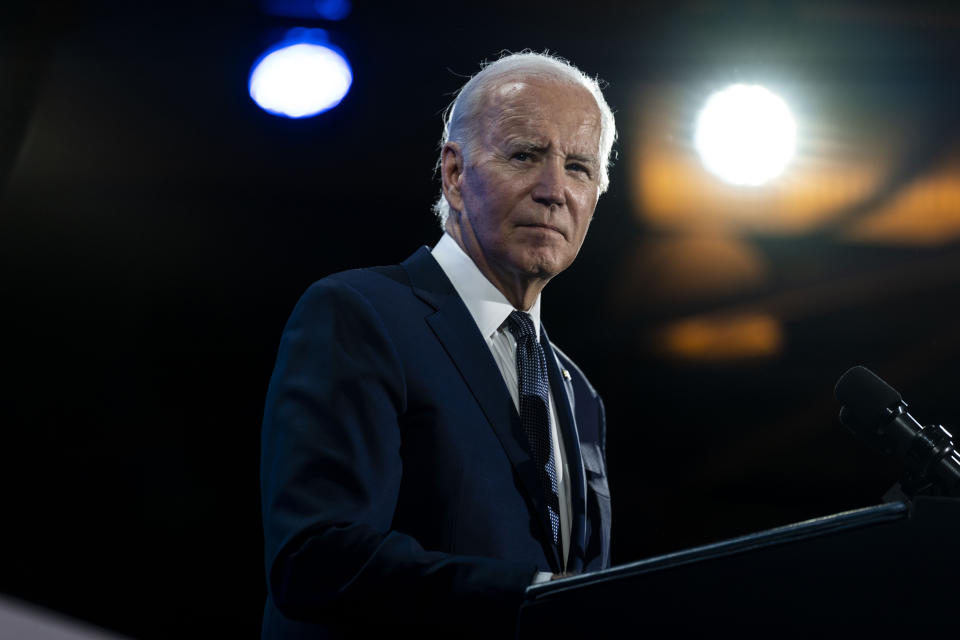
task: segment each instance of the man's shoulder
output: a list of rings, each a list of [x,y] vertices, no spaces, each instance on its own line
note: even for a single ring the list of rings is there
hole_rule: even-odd
[[[323,283],[340,283],[352,286],[365,288],[373,286],[389,286],[393,284],[405,286],[411,286],[411,277],[421,273],[425,270],[433,274],[442,272],[428,247],[422,246],[400,263],[358,268],[341,271],[326,276],[312,284],[323,286]]]
[[[419,274],[425,269],[429,270],[431,265],[423,263],[433,260],[428,250],[422,247],[403,263],[351,269],[330,274],[310,284],[300,298],[294,310],[294,314],[325,308],[341,315],[347,310],[352,309],[362,314],[373,312],[387,325],[391,325],[395,319],[398,323],[410,313],[418,313],[429,306],[422,299],[424,294],[418,286],[423,277]],[[439,271],[439,265],[433,265]]]
[[[364,293],[375,292],[399,287],[410,288],[409,277],[400,264],[351,269],[331,274],[313,283],[310,287],[343,286],[352,288]]]
[[[356,268],[332,273],[314,282],[308,287],[307,292],[320,290],[341,289],[345,288],[354,290],[364,295],[409,292],[411,285],[411,280],[406,266],[411,260],[422,259],[423,249],[416,252],[403,263]]]
[[[302,306],[312,303],[323,303],[322,301],[335,301],[366,300],[371,302],[389,295],[397,295],[404,290],[409,291],[409,285],[399,265],[394,266],[361,268],[348,270],[331,274],[311,283],[301,295],[297,306]]]

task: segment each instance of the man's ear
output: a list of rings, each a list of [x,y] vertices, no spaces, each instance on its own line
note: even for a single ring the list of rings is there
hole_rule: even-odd
[[[441,158],[441,170],[442,190],[451,208],[463,212],[463,200],[461,191],[463,172],[465,164],[463,152],[459,142],[449,141],[442,147]]]

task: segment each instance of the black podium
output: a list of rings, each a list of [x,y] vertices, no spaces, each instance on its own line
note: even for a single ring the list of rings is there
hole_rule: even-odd
[[[917,632],[937,632],[936,637],[960,637],[960,567],[954,561],[960,541],[960,499],[919,497],[909,503],[895,502],[830,516],[528,588],[518,623],[518,638],[607,638],[726,637],[731,632],[751,637],[908,637]]]

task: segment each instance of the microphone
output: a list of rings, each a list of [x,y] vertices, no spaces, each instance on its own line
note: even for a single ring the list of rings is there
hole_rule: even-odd
[[[883,454],[893,456],[901,461],[905,468],[900,489],[909,496],[920,494],[935,495],[960,496],[960,457],[955,450],[951,434],[941,425],[922,426],[906,410],[907,405],[898,392],[864,366],[855,366],[840,377],[835,388],[835,397],[841,404],[840,421],[848,429],[880,449]]]

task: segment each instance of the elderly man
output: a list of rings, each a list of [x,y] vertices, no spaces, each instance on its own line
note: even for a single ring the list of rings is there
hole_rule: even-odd
[[[526,52],[501,58],[467,81],[448,111],[440,160],[442,194],[436,208],[445,232],[432,251],[422,248],[400,265],[343,272],[314,283],[299,301],[284,332],[266,401],[262,453],[262,496],[269,595],[264,620],[264,637],[320,637],[321,625],[342,632],[367,624],[444,624],[510,630],[526,586],[557,574],[597,570],[609,564],[610,501],[606,478],[603,404],[580,370],[550,342],[540,322],[541,292],[548,281],[574,262],[607,181],[607,166],[615,134],[613,117],[595,81],[561,59]]]

